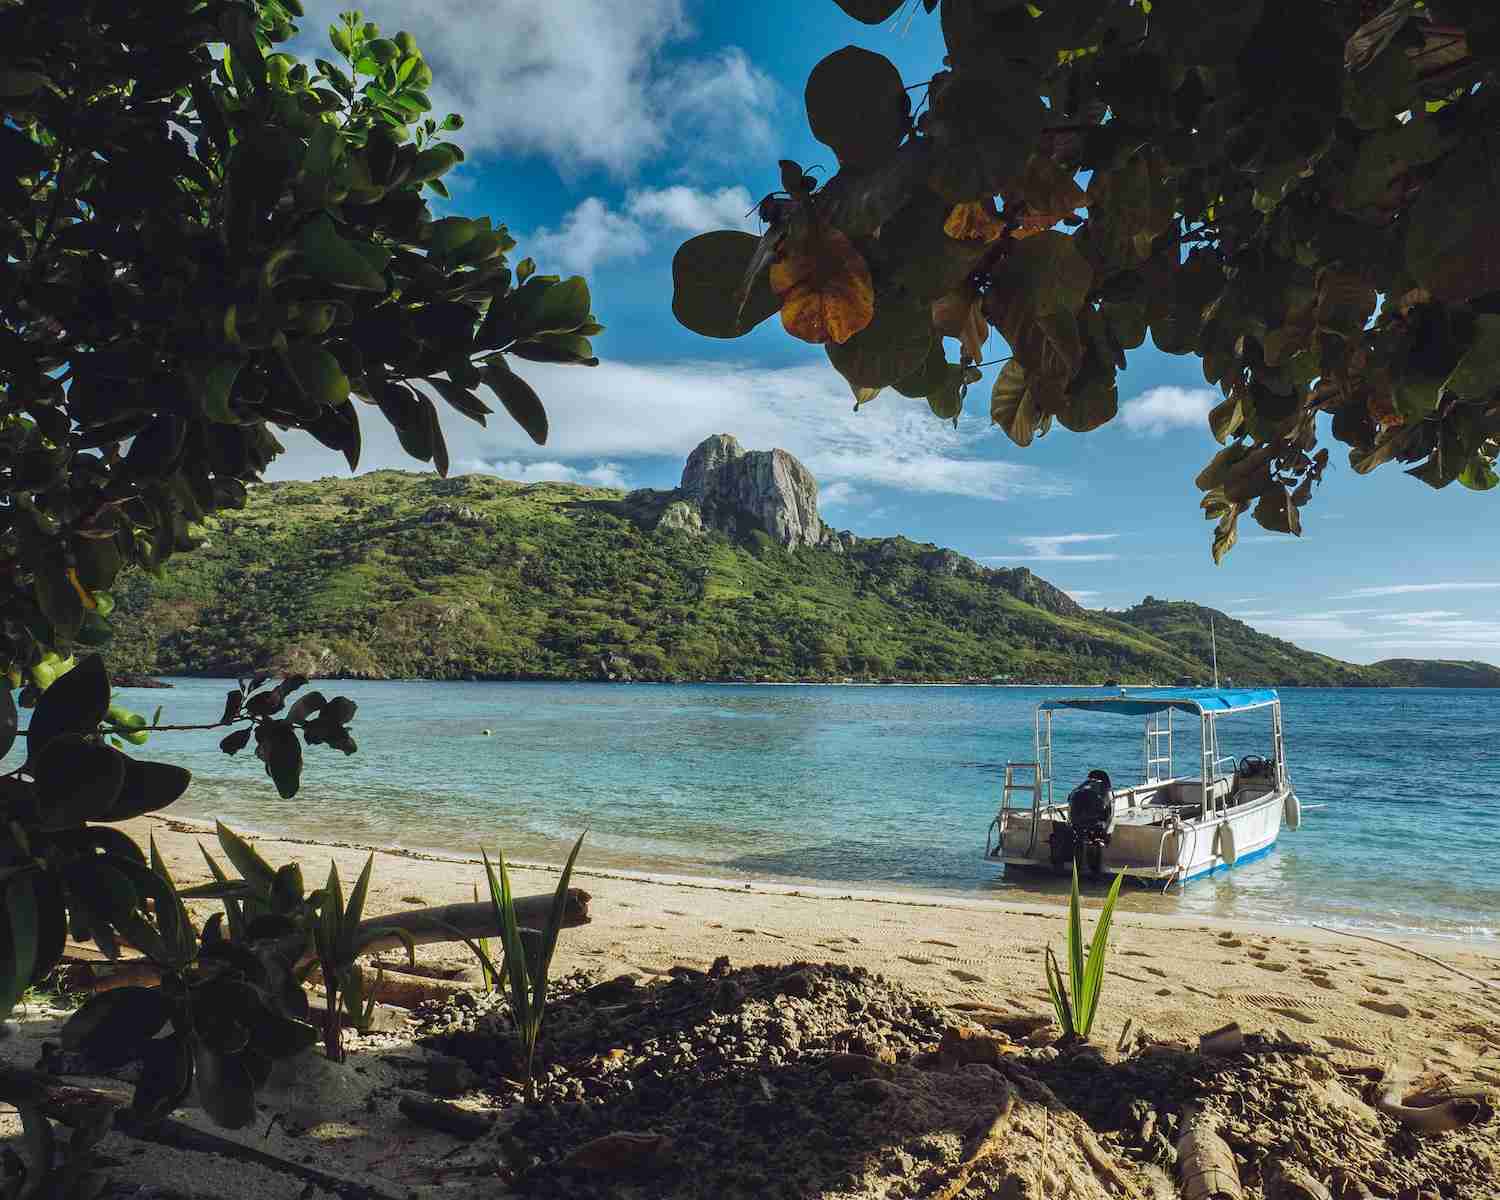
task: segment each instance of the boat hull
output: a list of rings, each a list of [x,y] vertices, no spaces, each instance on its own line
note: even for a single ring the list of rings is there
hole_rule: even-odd
[[[1118,812],[1114,834],[1103,855],[1102,871],[1106,876],[1121,873],[1182,884],[1263,858],[1274,848],[1280,833],[1289,791],[1282,787],[1202,819],[1182,820],[1125,805]],[[1054,870],[1049,847],[1053,827],[1067,824],[1067,811],[1059,808],[1036,814],[1013,810],[988,861],[1012,868]]]

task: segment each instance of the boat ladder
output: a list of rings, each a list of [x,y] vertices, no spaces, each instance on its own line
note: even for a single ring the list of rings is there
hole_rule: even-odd
[[[1172,710],[1168,709],[1148,715],[1145,733],[1145,783],[1152,783],[1171,778],[1173,761]]]
[[[1006,813],[1012,811],[1022,811],[1029,807],[1032,815],[1030,838],[1026,856],[1034,855],[1037,840],[1042,796],[1045,777],[1039,763],[1007,761],[1002,791],[1001,808],[990,828],[996,833],[995,852],[1000,852],[1003,847],[1003,820]],[[1019,805],[1012,804],[1011,797],[1017,793],[1030,795],[1029,804]],[[987,835],[986,857],[991,851]]]

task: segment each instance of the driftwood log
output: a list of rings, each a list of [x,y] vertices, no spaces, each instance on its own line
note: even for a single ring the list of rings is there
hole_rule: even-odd
[[[458,903],[389,914],[362,921],[361,931],[401,929],[419,946],[468,939],[500,938],[501,931],[490,901]],[[87,948],[68,945],[65,982],[71,991],[92,992],[127,985],[154,986],[160,982],[159,972],[145,959],[111,960]],[[518,923],[524,929],[543,929],[552,908],[552,894],[517,898],[516,903]],[[591,894],[575,887],[569,891],[562,927],[571,928],[590,923]],[[402,937],[389,933],[367,945],[364,954],[406,950]],[[286,943],[288,952],[301,951],[300,966],[312,961],[315,953],[295,934]]]
[[[501,931],[491,903],[484,901],[459,903],[384,915],[362,921],[361,932],[370,932],[383,929],[399,929],[408,934],[416,945],[458,941],[463,937],[474,939],[500,937]],[[545,928],[554,898],[549,894],[518,898],[515,902],[518,924],[524,928]],[[573,887],[569,892],[562,928],[576,927],[590,923],[590,893]],[[394,934],[388,934],[370,943],[364,951],[368,954],[405,949],[403,940]],[[313,959],[309,949],[300,961],[304,963]]]

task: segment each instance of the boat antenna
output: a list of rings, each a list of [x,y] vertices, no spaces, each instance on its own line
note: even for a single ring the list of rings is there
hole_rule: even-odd
[[[1216,635],[1214,620],[1212,614],[1210,619],[1211,631],[1211,639],[1214,680],[1214,686],[1217,690],[1220,686],[1217,662]]]

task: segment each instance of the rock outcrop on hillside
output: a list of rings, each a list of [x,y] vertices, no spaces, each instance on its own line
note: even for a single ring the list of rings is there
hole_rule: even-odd
[[[678,492],[684,502],[697,508],[704,527],[742,537],[760,529],[787,548],[810,547],[826,544],[830,533],[818,513],[818,485],[810,471],[785,450],[746,451],[732,434],[718,434],[705,439],[687,458]],[[691,530],[691,521],[678,512],[667,525]]]
[[[1069,595],[1023,567],[990,569],[953,550],[910,541],[903,537],[867,539],[829,528],[819,517],[817,481],[801,462],[785,450],[746,451],[732,434],[717,434],[703,440],[686,459],[679,488],[670,493],[642,491],[631,495],[643,512],[650,510],[654,528],[680,531],[696,536],[715,530],[742,539],[760,530],[788,548],[818,547],[876,562],[904,559],[918,551],[920,568],[936,576],[982,580],[1042,609],[1063,615],[1077,615],[1085,611]]]

